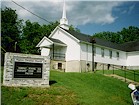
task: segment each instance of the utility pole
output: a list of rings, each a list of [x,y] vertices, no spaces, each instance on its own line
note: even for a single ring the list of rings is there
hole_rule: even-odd
[[[94,43],[96,43],[94,37],[91,41],[92,45],[92,72],[94,72]]]

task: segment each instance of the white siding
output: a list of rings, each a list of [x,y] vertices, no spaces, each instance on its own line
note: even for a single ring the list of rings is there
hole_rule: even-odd
[[[117,65],[126,66],[126,52],[121,51],[113,49],[110,49],[106,48],[102,46],[95,46],[96,50],[96,53],[94,57],[94,62],[98,62],[108,64],[112,64]],[[92,61],[92,46],[91,44],[81,43],[81,60]],[[104,50],[104,57],[102,57],[101,51],[102,47]],[[112,51],[112,58],[110,58],[109,51],[110,50]],[[117,57],[116,53],[119,52],[119,59],[117,59]]]
[[[77,42],[71,37],[62,31],[58,29],[52,36],[52,38],[58,39],[67,45],[66,56],[66,61],[75,60],[80,60],[80,46],[78,42]]]
[[[124,52],[117,50],[105,48],[103,47],[96,47],[96,51],[95,62],[98,62],[108,64],[120,65],[125,66],[126,64],[126,52]],[[101,52],[101,48],[104,48],[104,57],[102,57]],[[109,51],[110,49],[112,51],[112,58],[110,58]],[[119,52],[119,59],[117,59],[116,52]]]
[[[46,48],[42,48],[41,51],[41,56],[49,56],[50,54],[50,49]]]
[[[48,40],[44,40],[41,44],[40,47],[43,46],[51,46],[52,44],[53,43]]]
[[[79,44],[81,45],[81,60],[92,61],[92,46],[89,44],[83,43]]]
[[[135,52],[131,52],[127,53],[127,66],[139,66],[139,51]]]

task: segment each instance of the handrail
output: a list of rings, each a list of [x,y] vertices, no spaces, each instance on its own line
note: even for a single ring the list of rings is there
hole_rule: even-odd
[[[65,60],[65,54],[59,53],[51,53],[50,55],[51,59],[56,60]]]
[[[125,77],[125,82],[127,77],[126,76],[126,72],[128,72],[134,74],[134,82],[135,80],[135,75],[138,75],[139,77],[139,73],[135,72],[137,70],[125,69],[118,67],[114,67],[117,65],[113,65],[113,74],[115,74],[114,71],[114,69],[118,69],[119,70],[124,71]],[[100,64],[103,65],[108,65],[106,64]],[[103,70],[103,75],[104,73],[104,68]]]

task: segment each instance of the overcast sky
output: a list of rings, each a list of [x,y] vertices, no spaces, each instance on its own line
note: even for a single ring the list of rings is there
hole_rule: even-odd
[[[112,31],[114,32],[119,31],[124,27],[132,26],[136,26],[139,27],[139,1],[102,1],[104,0],[98,1],[88,1],[70,0],[66,0],[66,6],[67,16],[70,26],[71,24],[80,29],[82,33],[89,34],[91,35],[98,32],[107,31]],[[35,0],[31,1],[27,0],[14,0],[15,2],[41,17],[53,22],[57,20],[58,22],[62,16],[63,1],[61,0]],[[40,19],[41,18],[36,17],[27,11],[15,4],[10,0],[3,0],[1,5],[3,9],[5,6],[14,9],[19,16],[19,18],[25,20],[23,21],[29,20],[33,22],[38,22],[41,24],[49,24],[45,21]]]

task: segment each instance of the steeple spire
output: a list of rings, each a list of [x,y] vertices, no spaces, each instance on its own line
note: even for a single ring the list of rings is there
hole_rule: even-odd
[[[65,0],[64,0],[63,9],[63,13],[62,18],[65,18],[66,20],[66,9],[65,4]]]
[[[69,28],[68,23],[68,19],[66,17],[66,7],[65,0],[63,2],[63,11],[62,18],[60,20],[60,27],[61,27],[68,30]]]

